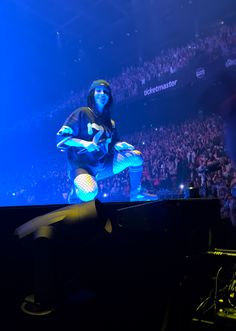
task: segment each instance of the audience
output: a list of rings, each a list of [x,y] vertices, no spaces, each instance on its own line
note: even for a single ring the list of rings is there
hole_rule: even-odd
[[[184,46],[176,48],[171,48],[165,51],[164,50],[150,61],[144,61],[138,66],[131,66],[124,69],[120,75],[116,77],[106,77],[111,84],[117,102],[122,102],[136,96],[140,93],[140,88],[144,88],[145,84],[148,88],[148,83],[153,80],[158,80],[169,79],[171,75],[187,67],[191,64],[191,61],[195,61],[199,65],[203,64],[199,62],[201,57],[203,57],[205,66],[206,64],[219,58],[223,58],[226,60],[231,56],[236,56],[236,25],[231,26],[221,25],[219,29],[209,36],[199,37]],[[73,109],[79,104],[83,103],[87,94],[87,90],[85,89],[79,92],[72,91],[66,100],[56,107],[52,107],[52,109],[49,113],[50,116],[65,109]]]

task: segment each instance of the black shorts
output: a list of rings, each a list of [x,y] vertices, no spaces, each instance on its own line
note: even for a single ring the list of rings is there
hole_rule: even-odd
[[[100,162],[94,165],[88,164],[81,164],[76,168],[69,170],[69,178],[73,181],[78,175],[83,174],[89,174],[98,180],[100,180],[114,176],[113,169],[113,159],[114,155],[107,155],[103,162]]]

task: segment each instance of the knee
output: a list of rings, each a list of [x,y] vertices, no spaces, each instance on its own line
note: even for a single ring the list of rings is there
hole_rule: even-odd
[[[91,201],[95,199],[98,193],[98,191],[94,191],[90,192],[82,192],[78,193],[78,195],[79,199],[85,202]]]
[[[95,189],[89,189],[91,190],[87,189],[79,188],[76,187],[75,189],[77,197],[82,201],[86,202],[91,201],[95,199],[98,193],[98,189],[97,188]]]
[[[94,200],[98,193],[98,188],[97,184],[95,180],[91,180],[87,178],[78,178],[76,177],[74,181],[75,187],[75,191],[78,198],[82,201],[86,202]]]

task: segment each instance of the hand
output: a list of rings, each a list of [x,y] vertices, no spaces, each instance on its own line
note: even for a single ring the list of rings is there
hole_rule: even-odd
[[[98,145],[92,141],[84,141],[83,143],[83,147],[87,149],[88,152],[99,151],[99,149],[100,149]]]
[[[115,146],[114,146],[117,151],[126,150],[133,150],[135,149],[133,145],[129,144],[126,142],[118,142],[120,143],[116,143]]]

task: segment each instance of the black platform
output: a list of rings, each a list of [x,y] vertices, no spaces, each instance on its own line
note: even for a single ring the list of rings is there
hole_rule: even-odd
[[[193,328],[191,323],[195,305],[209,287],[209,275],[214,274],[217,264],[205,253],[214,247],[233,248],[233,239],[230,243],[232,233],[230,224],[220,219],[220,205],[217,199],[180,199],[141,203],[111,203],[103,204],[106,213],[112,221],[114,231],[110,234],[105,232],[91,237],[88,230],[80,234],[79,227],[69,228],[55,223],[57,238],[53,243],[53,267],[58,298],[55,313],[47,317],[32,317],[22,313],[20,306],[26,296],[34,291],[34,270],[33,235],[19,240],[14,234],[15,229],[20,225],[34,218],[67,206],[63,205],[4,207],[0,208],[1,218],[1,271],[2,317],[7,323],[30,328],[36,326],[54,328],[62,325],[71,331],[75,323],[77,330],[85,330],[94,329],[94,322],[98,329],[135,329],[140,326],[147,330],[175,331]]]

